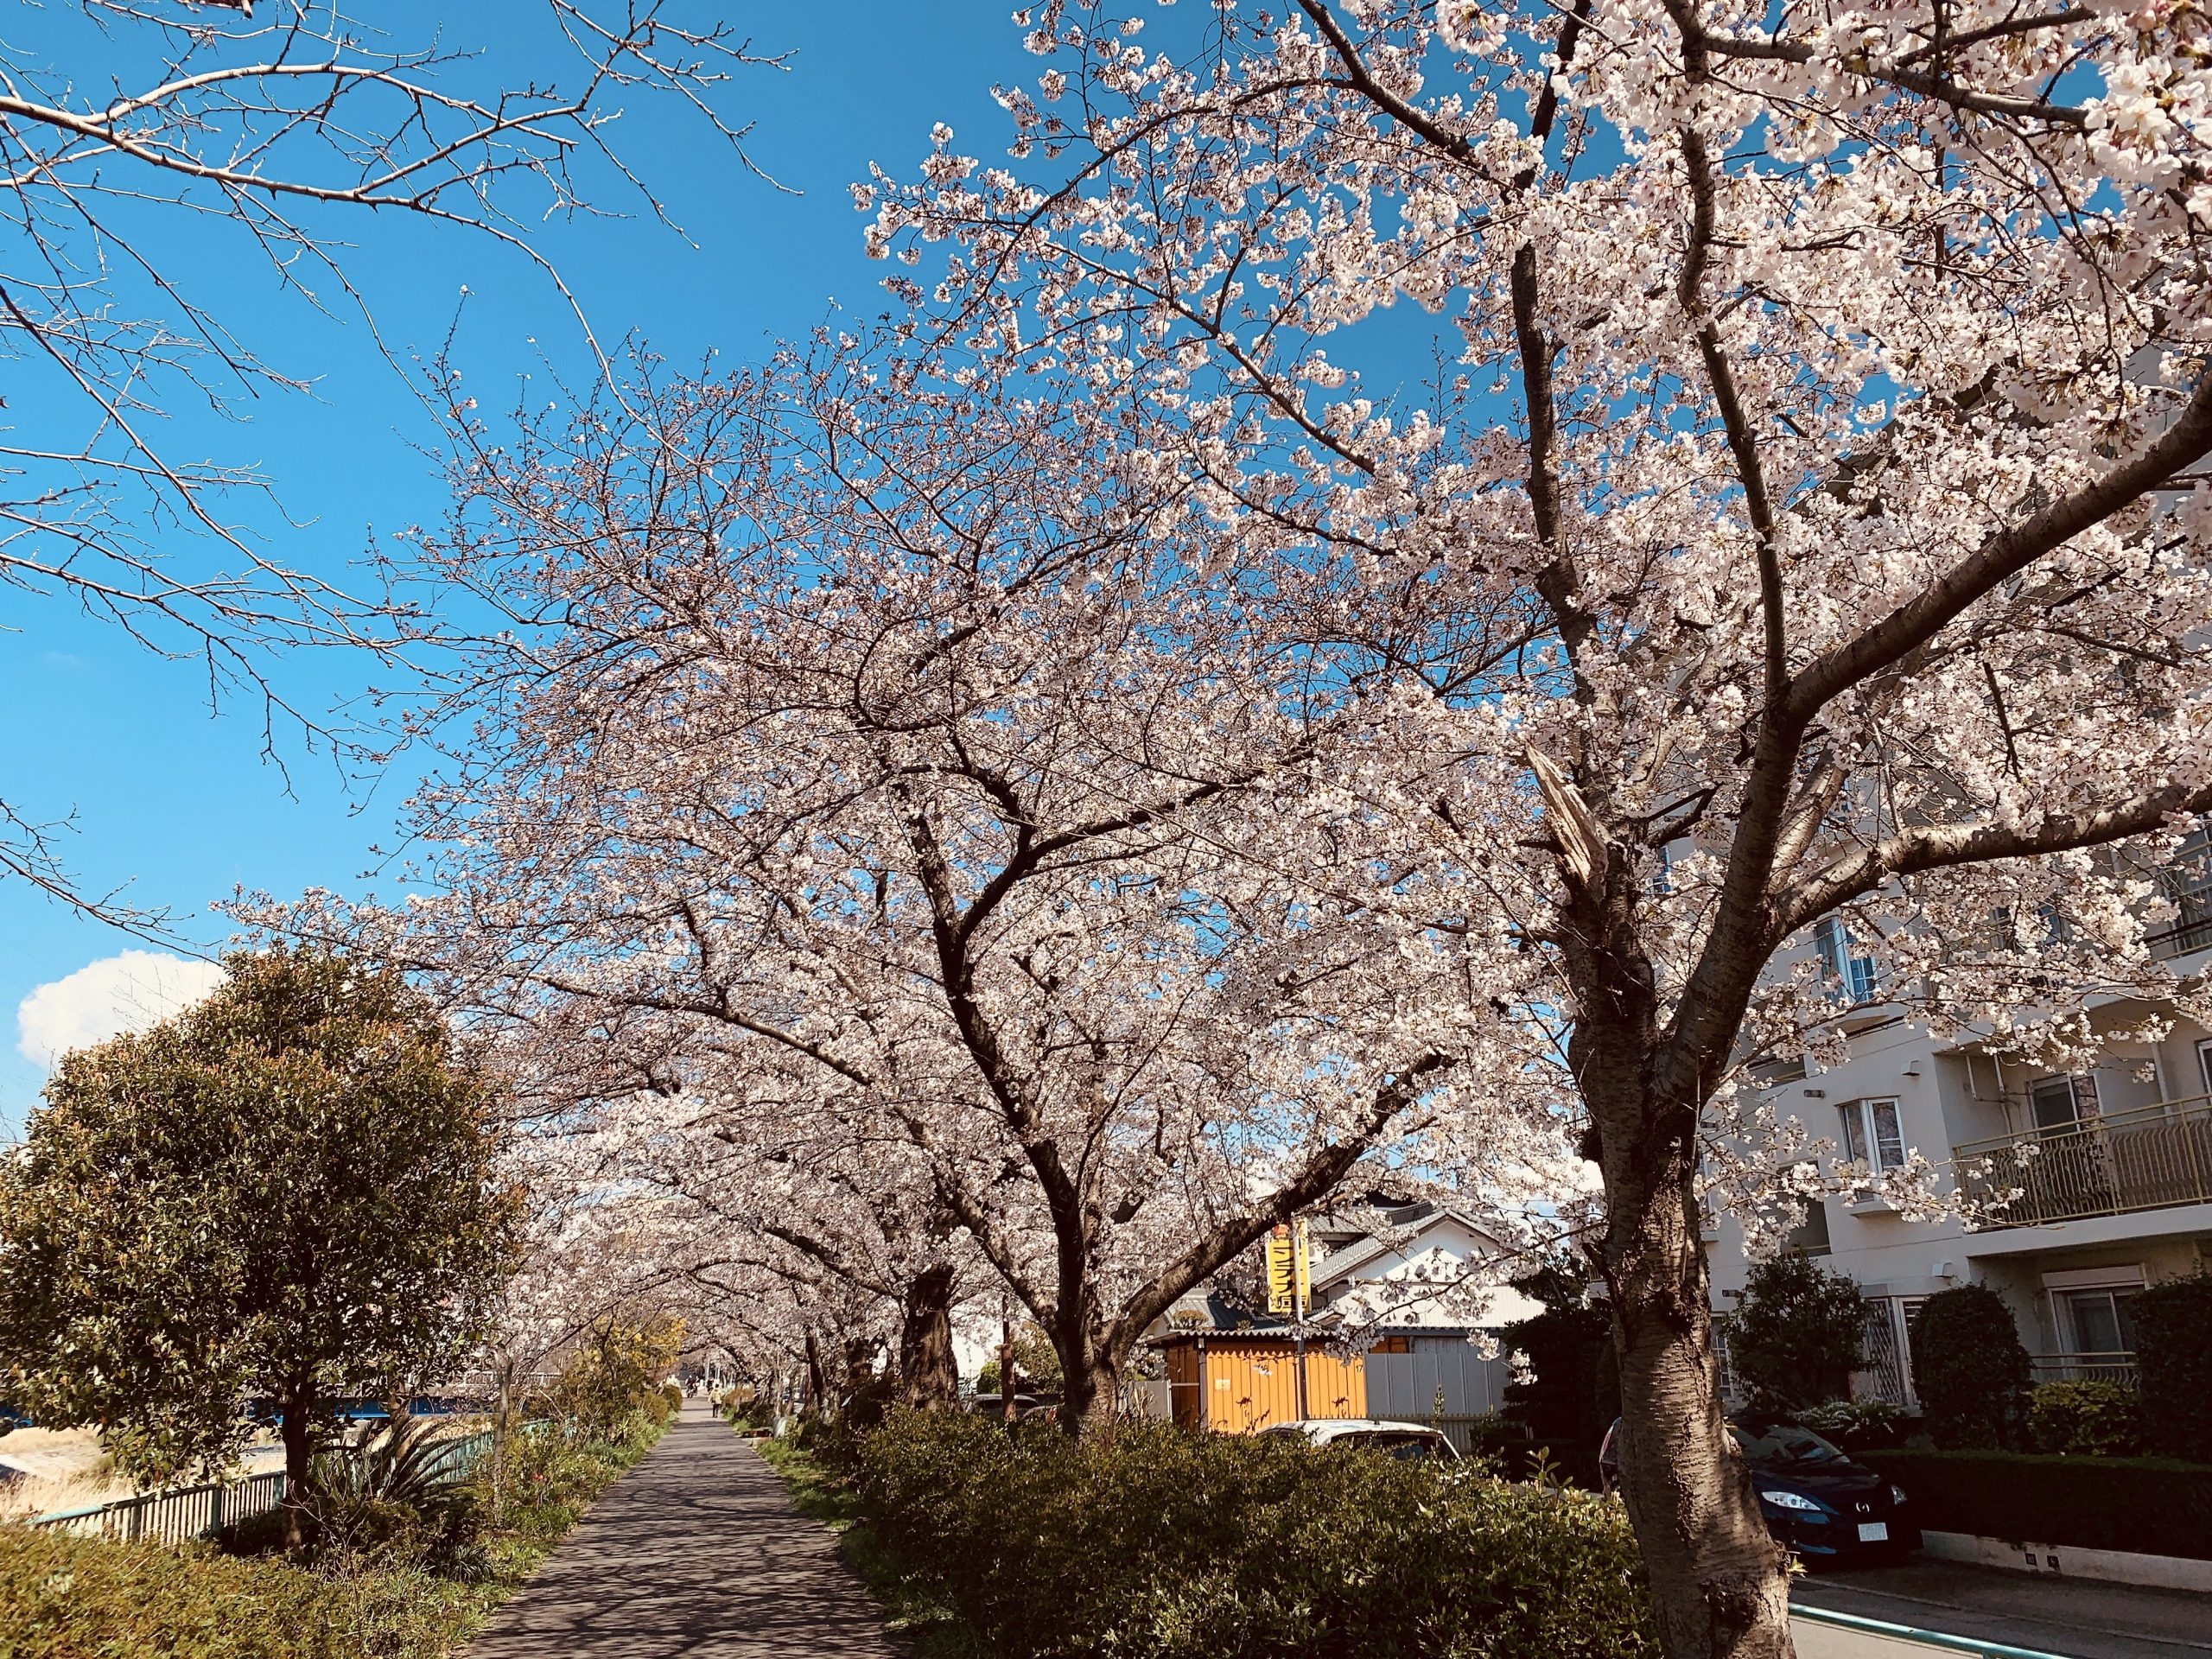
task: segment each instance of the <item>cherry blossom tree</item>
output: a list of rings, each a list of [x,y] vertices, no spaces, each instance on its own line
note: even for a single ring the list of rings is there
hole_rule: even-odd
[[[1350,698],[1333,664],[1250,620],[1325,603],[1227,550],[1133,448],[1068,447],[1070,391],[925,373],[896,350],[832,340],[751,378],[639,382],[574,412],[529,418],[502,444],[472,429],[454,522],[416,543],[429,573],[468,589],[508,625],[474,645],[448,700],[416,722],[422,738],[460,728],[454,771],[423,792],[416,822],[431,891],[403,909],[289,917],[436,976],[470,1018],[549,1051],[536,1070],[627,1068],[564,1092],[612,1105],[662,1091],[671,1155],[703,1160],[739,1224],[866,1288],[890,1203],[909,1215],[906,1269],[946,1216],[1050,1335],[1062,1362],[1071,1429],[1103,1424],[1136,1342],[1174,1300],[1370,1158],[1513,1216],[1520,1195],[1556,1191],[1568,1149],[1543,1069],[1481,1000],[1517,948],[1505,923],[1471,926],[1452,868],[1410,868],[1401,821],[1359,796],[1393,799],[1402,783],[1395,700]]]
[[[1601,1267],[1622,1365],[1625,1491],[1670,1655],[1787,1653],[1785,1573],[1722,1425],[1700,1223],[1707,1202],[1786,1208],[1817,1179],[1819,1152],[1743,1086],[1745,1060],[1833,1041],[1837,990],[1802,947],[1808,926],[1832,918],[1900,1010],[1935,1027],[2088,1046],[2092,996],[2202,1003],[2145,946],[2169,914],[2160,881],[2212,803],[2205,650],[2212,632],[2203,458],[2212,442],[2205,298],[2204,16],[2200,9],[1904,0],[1847,10],[1681,0],[1295,0],[1169,14],[1047,0],[1020,15],[1045,67],[1034,88],[1001,88],[1014,141],[1003,165],[960,154],[943,128],[915,185],[881,174],[857,194],[925,340],[1013,373],[1060,374],[1096,393],[1068,416],[1095,443],[1175,481],[1242,569],[1345,572],[1324,642],[1364,696],[1401,698],[1408,771],[1449,789],[1332,780],[1483,894],[1469,925],[1509,925],[1521,950],[1490,986],[1497,1031],[1548,1024],[1608,1205]],[[1433,385],[1396,394],[1413,307],[1446,362]],[[1527,618],[1519,648],[1491,650],[1496,618]]]

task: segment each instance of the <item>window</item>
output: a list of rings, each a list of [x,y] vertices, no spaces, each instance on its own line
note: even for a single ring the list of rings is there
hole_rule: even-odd
[[[2198,1041],[2196,1051],[2201,1080],[2204,1092],[2212,1096],[2212,1039]]]
[[[2099,1112],[2099,1092],[2094,1075],[2083,1074],[2080,1076],[2045,1077],[2031,1084],[2031,1098],[2036,1128],[2040,1138],[2071,1133],[2086,1122],[2095,1118]]]
[[[1788,1236],[1787,1248],[1808,1256],[1827,1256],[1831,1253],[1832,1246],[1825,1204],[1816,1198],[1808,1200],[1805,1220]]]
[[[2168,957],[2186,954],[2212,945],[2212,830],[2199,830],[2187,838],[2159,877],[2166,897],[2175,904],[2178,912],[2172,925],[2151,940],[2154,957]]]
[[[1852,954],[1849,933],[1840,918],[1829,915],[1815,925],[1815,945],[1825,976],[1835,982],[1838,990],[1855,1004],[1873,1001],[1878,980],[1876,964],[1872,957]]]
[[[1897,1099],[1876,1099],[1849,1102],[1841,1107],[1846,1157],[1877,1174],[1904,1166],[1906,1157]]]
[[[2065,1334],[2075,1353],[2084,1355],[2111,1355],[2133,1353],[2134,1343],[2129,1309],[2135,1287],[2125,1286],[2053,1292],[2063,1316]]]

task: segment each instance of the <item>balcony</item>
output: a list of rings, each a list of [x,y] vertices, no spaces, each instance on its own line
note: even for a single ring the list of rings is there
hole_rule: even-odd
[[[2212,1201],[2212,1097],[2199,1096],[2110,1115],[2090,1116],[2063,1130],[2042,1130],[1959,1146],[1952,1166],[1962,1193],[1985,1209],[1984,1226],[2011,1229]]]
[[[2171,960],[2212,947],[2212,916],[2200,916],[2194,919],[2184,919],[2181,924],[2149,937],[2145,942],[2153,960]],[[2196,907],[2201,907],[2203,901],[2199,899]]]

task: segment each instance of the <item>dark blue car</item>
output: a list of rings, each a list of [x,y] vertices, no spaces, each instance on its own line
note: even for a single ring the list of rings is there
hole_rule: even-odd
[[[1772,1535],[1809,1564],[1815,1562],[1894,1560],[1920,1547],[1920,1529],[1908,1510],[1905,1492],[1803,1426],[1781,1415],[1745,1411],[1732,1414],[1727,1423],[1751,1472],[1763,1516]],[[1600,1450],[1600,1474],[1607,1491],[1618,1486],[1618,1421]]]

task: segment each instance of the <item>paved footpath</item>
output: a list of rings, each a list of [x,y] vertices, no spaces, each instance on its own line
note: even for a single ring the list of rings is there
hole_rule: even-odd
[[[1910,1562],[1827,1573],[1793,1581],[1791,1600],[1850,1614],[2077,1659],[2212,1659],[2212,1598],[2188,1592],[2139,1587],[2075,1578],[2020,1573],[1921,1557]]]
[[[793,1508],[779,1479],[755,1451],[702,1404],[689,1404],[653,1452],[604,1493],[518,1597],[505,1605],[467,1652],[468,1659],[771,1659],[813,1655],[826,1659],[896,1659],[906,1651],[885,1632],[877,1606],[842,1559],[834,1534]]]

